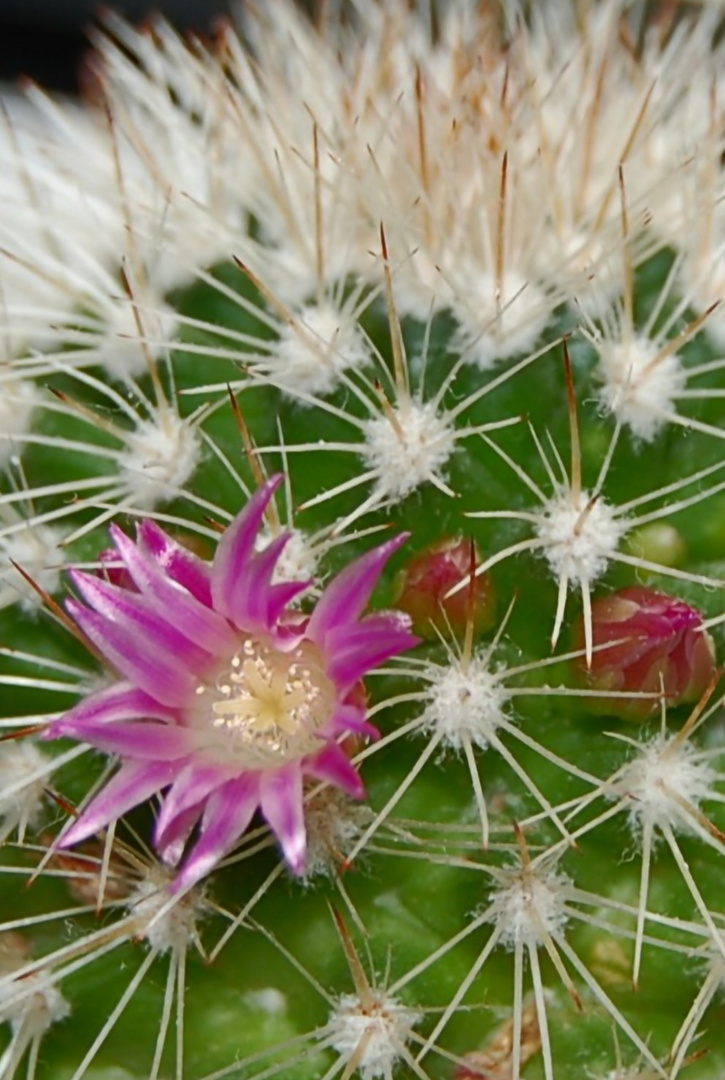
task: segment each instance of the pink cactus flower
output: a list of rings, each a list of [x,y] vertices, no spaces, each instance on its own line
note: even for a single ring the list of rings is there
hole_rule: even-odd
[[[715,669],[715,649],[711,636],[701,629],[703,620],[699,612],[681,600],[643,586],[632,586],[596,600],[592,606],[593,643],[595,648],[590,669],[586,671],[583,658],[580,665],[590,686],[600,690],[626,691],[659,695],[663,689],[669,705],[697,702],[707,686]],[[643,720],[657,713],[660,707],[657,697],[650,698],[608,699],[599,704],[609,713],[628,719]],[[583,625],[575,631],[575,640],[583,647]],[[601,648],[611,642],[611,647]]]
[[[279,841],[287,863],[296,874],[304,871],[306,846],[302,780],[309,776],[329,783],[359,799],[365,789],[343,746],[347,737],[379,734],[367,721],[359,682],[374,666],[416,644],[408,617],[395,611],[361,616],[386,562],[407,537],[400,536],[368,552],[344,569],[326,588],[309,618],[288,607],[310,582],[274,582],[275,567],[289,536],[282,535],[257,552],[254,547],[266,508],[283,477],[277,476],[266,483],[225,531],[210,565],[170,538],[150,519],[139,524],[136,543],[114,526],[110,533],[129,582],[122,585],[77,570],[70,575],[85,603],[68,600],[68,612],[120,678],[108,688],[96,692],[51,724],[47,737],[73,737],[120,758],[120,768],[63,836],[65,848],[85,839],[153,796],[161,798],[153,842],[168,865],[182,865],[174,887],[187,889],[213,869],[237,841],[259,809]]]

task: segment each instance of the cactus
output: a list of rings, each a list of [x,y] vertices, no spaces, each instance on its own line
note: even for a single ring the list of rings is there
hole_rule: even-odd
[[[184,39],[159,17],[138,29],[107,13],[93,36],[82,110],[26,87],[27,106],[3,116],[0,146],[1,479],[0,1002],[2,1080],[272,1080],[519,1080],[711,1080],[725,1073],[718,998],[725,983],[725,778],[722,691],[725,478],[723,388],[723,29],[717,5],[594,0],[321,3],[314,19],[286,0],[258,0],[207,38]]]

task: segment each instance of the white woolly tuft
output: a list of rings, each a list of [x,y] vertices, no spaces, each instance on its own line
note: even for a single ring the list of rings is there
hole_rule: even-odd
[[[548,500],[536,532],[543,546],[543,553],[556,580],[565,576],[572,585],[594,583],[604,572],[626,530],[626,525],[616,519],[615,510],[600,497],[590,505],[591,495],[584,490],[577,495],[566,489]]]
[[[16,603],[20,604],[21,609],[31,614],[38,612],[43,604],[41,597],[21,574],[13,563],[22,569],[45,593],[52,594],[59,588],[61,577],[66,561],[61,545],[64,535],[62,531],[47,525],[27,523],[18,515],[11,514],[7,508],[0,516],[0,521],[7,523],[7,528],[0,531],[0,608]]]
[[[377,471],[376,489],[382,498],[396,502],[405,498],[426,482],[439,479],[454,449],[456,433],[445,417],[438,414],[432,402],[409,402],[394,408],[395,424],[384,415],[365,422],[365,444],[362,455],[368,467]]]
[[[395,997],[375,989],[371,990],[372,1004],[364,1005],[356,994],[347,994],[340,997],[328,1022],[330,1044],[341,1056],[344,1061],[349,1061],[363,1044],[364,1048],[358,1060],[358,1069],[362,1080],[388,1079],[402,1055],[402,1051],[409,1039],[411,1030],[421,1019],[420,1013],[404,1005]]]
[[[14,1032],[22,1031],[24,1045],[29,1044],[33,1040],[38,1039],[54,1024],[66,1018],[71,1012],[70,1006],[59,990],[52,983],[48,973],[35,972],[22,979],[22,997],[18,993],[18,986],[10,982],[0,989],[0,1022],[8,1022]]]
[[[201,442],[196,429],[172,411],[166,409],[156,421],[140,420],[135,431],[128,436],[127,449],[118,454],[119,471],[135,506],[141,509],[149,509],[175,498],[194,472],[201,457]]]
[[[306,305],[293,320],[283,327],[278,341],[269,344],[270,351],[260,366],[283,390],[298,391],[306,394],[321,395],[332,393],[338,385],[342,374],[347,371],[359,370],[369,362],[370,355],[363,336],[354,321],[329,302]],[[301,406],[307,404],[304,399],[298,399]]]
[[[137,936],[143,937],[152,950],[163,952],[186,950],[198,940],[198,922],[207,910],[203,890],[196,888],[176,896],[168,891],[173,878],[172,872],[160,865],[150,865],[145,876],[136,887],[127,904],[129,912],[138,920],[140,927]]]
[[[491,898],[492,908],[490,919],[496,926],[505,947],[512,949],[519,946],[542,946],[547,935],[556,937],[562,932],[568,919],[565,909],[566,892],[571,884],[569,877],[552,871],[538,870],[525,866],[510,872],[510,880],[494,892]]]
[[[40,822],[44,806],[48,769],[51,758],[40,750],[32,741],[26,739],[18,742],[6,742],[0,745],[0,841],[4,839],[17,830],[21,839],[28,828],[35,828]],[[15,790],[11,794],[3,796],[2,792],[11,787]],[[21,787],[24,778],[33,777],[25,785]]]
[[[457,345],[466,358],[483,370],[489,369],[497,362],[516,355],[532,351],[551,314],[552,306],[540,288],[517,271],[509,271],[504,276],[499,288],[492,273],[472,273],[464,279],[456,277],[451,306],[460,323]]]
[[[305,822],[307,837],[307,854],[304,874],[302,880],[306,883],[319,876],[333,877],[338,873],[342,859],[350,852],[371,818],[371,812],[368,807],[355,802],[338,789],[327,786],[305,803]]]
[[[458,661],[441,668],[431,666],[429,673],[431,680],[426,696],[428,702],[422,717],[426,730],[442,736],[443,744],[457,751],[469,740],[485,750],[490,739],[505,718],[503,708],[510,695],[502,684],[499,674],[490,670],[479,658],[475,657],[465,669]]]
[[[165,346],[173,337],[176,330],[176,316],[172,309],[161,303],[154,305],[153,309],[135,310],[130,300],[122,300],[113,305],[109,304],[104,312],[107,322],[105,332],[101,331],[102,341],[99,346],[102,364],[106,371],[116,379],[123,381],[144,375],[148,372],[149,358],[157,360],[164,354]],[[144,338],[149,340],[143,347],[139,339],[139,326]]]
[[[606,411],[611,413],[638,438],[647,442],[652,440],[666,422],[663,414],[675,411],[675,399],[685,386],[686,375],[676,354],[666,356],[654,363],[661,349],[646,337],[638,336],[629,342],[602,342],[599,346],[600,367],[599,375],[604,384],[600,392],[600,399]]]
[[[3,1068],[2,1075],[11,1080],[22,1057],[28,1048],[38,1044],[47,1030],[54,1024],[65,1019],[71,1013],[70,1005],[54,985],[51,973],[47,970],[39,970],[24,974],[16,979],[12,978],[13,972],[20,972],[28,960],[29,948],[24,938],[13,932],[5,932],[0,939],[0,1023],[8,1023],[17,1042],[6,1050],[1,1060]]]
[[[637,834],[647,825],[679,831],[687,828],[688,816],[683,810],[683,802],[698,810],[702,802],[715,796],[713,785],[719,774],[702,758],[697,746],[687,741],[678,742],[677,736],[669,737],[660,735],[643,745],[640,753],[622,771],[610,798],[630,797],[631,801],[628,812],[630,821]]]

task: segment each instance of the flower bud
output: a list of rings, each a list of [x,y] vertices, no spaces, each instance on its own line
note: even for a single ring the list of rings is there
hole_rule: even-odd
[[[715,668],[715,650],[712,638],[702,629],[702,614],[681,600],[642,586],[632,586],[597,600],[592,606],[592,635],[594,651],[589,671],[583,656],[578,663],[589,687],[604,691],[665,694],[669,706],[696,702],[707,687]],[[658,698],[606,698],[598,702],[598,709],[625,719],[644,720],[657,713],[660,707]],[[575,631],[576,647],[584,647],[584,628],[581,620]]]
[[[433,544],[411,559],[394,580],[395,606],[411,617],[413,630],[418,636],[434,640],[439,634],[450,638],[452,630],[456,636],[463,636],[470,611],[475,636],[491,628],[495,621],[495,598],[490,576],[484,573],[475,578],[472,597],[468,584],[451,596],[447,596],[451,589],[469,577],[471,567],[480,564],[480,556],[470,540],[463,538],[447,538]]]

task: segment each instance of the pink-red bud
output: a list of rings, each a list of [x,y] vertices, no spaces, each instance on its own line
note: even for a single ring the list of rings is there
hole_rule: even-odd
[[[394,579],[395,606],[412,617],[413,631],[423,638],[434,639],[439,635],[463,637],[468,620],[472,620],[473,634],[477,635],[491,628],[495,621],[495,598],[490,577],[486,574],[476,576],[472,590],[467,583],[451,597],[446,595],[457,585],[469,578],[472,566],[480,565],[481,560],[471,541],[463,538],[447,538],[432,545],[412,558],[407,565]]]
[[[668,706],[696,702],[707,687],[715,669],[715,647],[710,635],[701,629],[703,620],[699,612],[681,600],[642,586],[633,586],[599,599],[592,604],[592,635],[594,650],[589,670],[583,656],[578,662],[589,688],[622,692],[665,694]],[[658,713],[660,706],[658,698],[606,698],[597,706],[609,714],[632,720],[644,720]],[[581,620],[575,631],[576,648],[584,646],[584,628]]]

